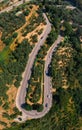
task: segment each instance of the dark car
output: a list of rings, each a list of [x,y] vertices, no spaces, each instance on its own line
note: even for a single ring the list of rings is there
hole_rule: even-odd
[[[43,36],[40,38],[43,39]]]
[[[19,118],[19,121],[23,121],[22,120],[19,116],[18,120]]]
[[[45,107],[48,107],[48,103],[47,104],[46,102]]]

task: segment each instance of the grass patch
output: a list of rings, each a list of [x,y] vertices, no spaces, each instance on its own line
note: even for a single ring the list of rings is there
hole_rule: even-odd
[[[8,61],[10,52],[11,52],[9,46],[7,46],[2,50],[4,51],[0,52],[0,62],[7,61]]]

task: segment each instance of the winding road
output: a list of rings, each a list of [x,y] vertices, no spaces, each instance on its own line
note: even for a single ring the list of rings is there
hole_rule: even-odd
[[[21,107],[25,102],[26,90],[27,87],[28,89],[28,82],[30,78],[31,74],[31,70],[35,59],[37,54],[38,54],[38,52],[43,44],[44,44],[45,41],[48,36],[49,32],[50,34],[51,29],[51,25],[48,20],[48,19],[44,13],[43,14],[43,15],[45,19],[47,24],[45,29],[42,34],[40,39],[33,49],[30,55],[29,56],[29,57],[25,70],[24,76],[21,84],[18,90],[16,98],[16,105],[19,110],[20,112],[21,110],[23,117],[22,115],[22,119],[26,119],[27,117],[30,118],[38,118],[42,116],[43,115],[34,110],[30,111],[27,111]]]
[[[42,112],[38,112],[35,110],[28,111],[23,108],[22,105],[25,104],[26,91],[28,88],[28,82],[30,78],[31,74],[31,72],[33,65],[35,59],[37,54],[41,47],[43,45],[51,30],[51,25],[45,13],[43,13],[44,19],[45,19],[47,24],[45,29],[42,34],[40,39],[33,49],[29,56],[29,58],[26,66],[24,75],[21,83],[19,88],[18,89],[17,95],[16,98],[16,106],[18,109],[18,110],[22,112],[22,114],[21,119],[23,120],[19,120],[19,118],[16,119],[16,121],[21,122],[26,121],[28,118],[35,119],[43,117],[46,113],[48,113],[52,105],[52,89],[51,78],[47,75],[48,69],[48,67],[51,61],[52,55],[54,50],[58,45],[61,41],[62,39],[63,38],[59,35],[57,39],[50,48],[47,53],[45,61],[44,72],[44,95],[43,110]],[[14,8],[12,7],[14,6],[18,7],[17,6],[23,3],[23,0],[22,0],[18,2],[14,5],[10,6],[5,9],[1,11],[0,12],[1,13],[7,11],[9,11]],[[25,2],[26,2],[31,0],[25,0]]]
[[[18,109],[22,112],[22,117],[21,115],[22,120],[18,122],[22,122],[25,121],[29,118],[33,119],[37,119],[42,117],[46,115],[45,114],[49,112],[49,111],[52,106],[52,89],[51,78],[46,74],[48,71],[48,67],[50,64],[52,57],[53,52],[54,52],[58,45],[62,40],[62,37],[59,35],[57,39],[54,43],[50,48],[47,53],[45,62],[44,73],[44,100],[43,105],[44,107],[42,112],[38,112],[35,110],[27,111],[21,107],[21,103],[24,103],[25,102],[25,98],[26,92],[25,93],[26,89],[26,87],[27,85],[28,87],[27,81],[26,83],[26,85],[25,87],[24,85],[25,81],[24,78],[21,86],[19,89],[17,95],[18,93],[16,100],[16,105]],[[31,74],[31,72],[29,73],[30,70],[27,69],[26,70],[26,73],[24,77],[26,78],[26,80],[30,78]],[[32,69],[31,68],[28,63],[30,62],[30,59],[29,60],[27,64],[27,67],[28,69],[28,65],[30,69]],[[34,58],[31,65],[32,66],[33,64]],[[31,53],[31,56],[32,56],[33,53]],[[29,59],[30,58],[32,57],[29,57]],[[28,73],[27,71],[28,70]]]
[[[10,5],[4,9],[0,11],[0,13],[7,12],[8,12],[13,9],[13,8],[18,6],[24,3],[24,2],[28,2],[33,0],[24,0],[26,1],[22,0],[20,1],[19,1],[11,5]]]
[[[48,113],[52,105],[52,90],[51,79],[47,74],[48,71],[48,67],[51,61],[52,55],[54,50],[62,40],[62,37],[59,35],[57,39],[54,43],[50,48],[47,53],[45,62],[44,73],[44,95],[43,110],[42,112],[38,112],[35,110],[28,111],[24,109],[20,106],[23,106],[21,105],[25,103],[26,89],[27,87],[28,89],[28,82],[26,82],[30,79],[31,73],[31,69],[32,67],[37,54],[40,48],[44,43],[47,37],[51,30],[51,25],[48,20],[45,14],[43,14],[46,20],[47,24],[47,26],[42,35],[43,37],[43,39],[40,39],[40,40],[36,45],[32,51],[29,57],[25,71],[24,77],[20,87],[19,88],[17,94],[16,101],[16,105],[20,112],[21,110],[22,114],[22,121],[28,120],[26,119],[28,118],[35,119],[43,117],[46,113]]]

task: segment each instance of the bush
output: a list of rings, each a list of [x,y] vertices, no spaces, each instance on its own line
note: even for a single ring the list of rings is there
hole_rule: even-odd
[[[12,37],[15,38],[19,35],[18,34],[16,31],[15,33],[13,33]]]

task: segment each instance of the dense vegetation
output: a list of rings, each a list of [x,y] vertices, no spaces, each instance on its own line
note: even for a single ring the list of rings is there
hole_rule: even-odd
[[[0,68],[1,68],[3,72],[1,73],[0,74],[0,82],[1,80],[0,85],[0,89],[2,92],[1,91],[0,96],[3,96],[5,100],[6,98],[5,96],[7,88],[6,84],[12,84],[14,79],[16,79],[15,83],[14,84],[18,87],[20,83],[21,79],[21,75],[20,75],[24,70],[28,56],[32,48],[31,47],[26,38],[25,41],[24,39],[20,45],[19,43],[15,51],[10,53],[9,55],[9,59],[8,63],[4,64],[1,62],[0,63]]]
[[[44,72],[44,64],[45,60],[44,60],[48,50],[51,45],[54,41],[55,39],[56,41],[56,37],[52,37],[55,36],[56,33],[55,32],[53,28],[49,35],[46,41],[42,47],[40,49],[37,56],[36,57],[32,70],[31,78],[30,79],[28,83],[29,84],[28,86],[26,100],[27,102],[27,99],[32,103],[36,105],[36,109],[39,111],[41,110],[42,112],[42,107],[43,109],[42,105],[39,104],[41,103],[38,103],[42,94],[42,104],[44,99],[43,96],[44,98],[43,92],[44,88],[43,83],[44,74],[43,76]],[[30,105],[26,102],[26,106],[24,107],[28,110],[30,110],[34,109],[33,104],[32,106]],[[38,104],[38,107],[37,105]]]
[[[8,36],[10,34],[14,32],[12,31],[14,31],[24,24],[25,23],[25,19],[23,15],[17,16],[12,12],[13,13],[2,13],[0,16],[0,20],[1,18],[0,23],[0,27],[2,30],[3,31],[2,40],[4,40],[4,38]],[[5,23],[6,23],[6,24],[5,25]]]
[[[4,48],[0,53],[0,91],[1,89],[0,98],[0,104],[2,108],[3,108],[5,112],[3,114],[3,118],[6,117],[4,118],[8,119],[8,123],[9,123],[9,120],[11,120],[16,117],[17,114],[20,114],[15,107],[11,108],[9,107],[11,107],[8,101],[9,101],[9,96],[7,93],[9,89],[11,89],[12,86],[16,89],[15,87],[19,87],[20,83],[22,79],[22,73],[24,72],[26,64],[28,60],[29,53],[30,53],[34,46],[35,45],[30,45],[30,43],[27,39],[23,37],[23,39],[20,43],[19,38],[19,32],[21,32],[21,35],[23,35],[23,32],[26,31],[27,31],[26,34],[36,29],[36,27],[40,25],[42,23],[46,24],[44,19],[43,18],[42,13],[39,9],[39,7],[37,12],[31,12],[35,15],[32,15],[31,19],[30,17],[27,24],[25,23],[26,21],[26,15],[27,17],[30,12],[30,8],[31,10],[33,6],[28,4],[28,7],[27,4],[25,4],[23,5],[18,7],[12,11],[7,13],[4,13],[0,14],[1,21],[0,22],[0,31],[2,31],[2,35],[1,40],[5,43],[5,47]],[[38,41],[37,36],[41,34],[43,30],[42,28],[41,30],[37,30],[36,34],[31,36],[30,39],[31,39],[31,43],[34,43]],[[38,111],[42,111],[40,110],[44,107],[37,104],[35,105],[33,105],[32,109],[34,109],[38,108]],[[9,110],[12,109],[14,113],[13,114],[9,114],[7,111]],[[6,126],[9,124],[6,123],[0,122],[2,125]],[[13,45],[14,43],[15,47],[12,51],[11,46],[12,45]],[[12,100],[11,98],[11,103],[15,104],[14,103],[15,101],[14,99]],[[25,28],[21,29],[20,28],[21,26],[22,28],[24,24],[26,25]],[[38,16],[34,16],[37,14],[38,14]],[[20,31],[17,31],[18,28]],[[4,99],[4,104],[3,102]],[[27,25],[28,23],[28,27]]]
[[[62,130],[64,129],[69,130],[73,129],[77,130],[81,128],[79,127],[82,126],[82,87],[81,89],[82,84],[80,79],[82,79],[81,75],[82,71],[81,68],[82,64],[81,60],[82,56],[82,52],[80,48],[80,44],[78,42],[79,47],[79,51],[77,48],[77,46],[72,45],[74,44],[71,40],[71,39],[68,41],[67,37],[64,42],[61,43],[57,50],[58,51],[60,50],[60,46],[62,48],[68,47],[68,50],[66,50],[66,54],[68,53],[69,49],[72,49],[71,53],[70,51],[71,58],[69,58],[68,62],[66,62],[67,64],[59,69],[57,69],[58,67],[58,61],[61,60],[65,63],[67,57],[65,56],[67,55],[58,55],[58,53],[57,52],[53,54],[53,58],[52,60],[50,72],[51,70],[52,78],[53,88],[56,88],[56,93],[53,93],[53,105],[50,111],[46,116],[42,118],[37,120],[33,120],[29,121],[29,120],[25,123],[20,125],[12,124],[12,128],[8,129],[9,130],[19,129],[20,130],[23,128],[25,130],[43,130],[41,129],[50,130],[54,130],[52,129],[58,130]],[[63,85],[61,81],[62,81],[61,78],[62,78],[61,75],[63,71],[67,77],[68,84],[66,85],[70,86],[66,89],[65,89],[61,86]],[[72,38],[74,38],[73,36]],[[78,56],[77,54],[78,52]],[[69,48],[70,47],[72,48]]]
[[[25,5],[23,6],[24,5],[20,6],[14,10],[8,13],[4,13],[0,14],[0,31],[2,31],[2,36],[1,38],[6,45],[2,52],[0,52],[0,92],[1,90],[0,97],[0,104],[2,104],[2,100],[4,100],[5,101],[3,105],[4,110],[5,109],[8,109],[8,105],[9,103],[5,100],[9,97],[6,94],[7,90],[9,89],[8,86],[9,85],[14,84],[17,88],[20,84],[20,82],[22,78],[22,75],[21,75],[25,68],[26,63],[28,59],[29,53],[31,52],[32,48],[32,47],[28,41],[29,40],[25,39],[20,43],[18,43],[17,39],[16,42],[16,47],[15,51],[11,51],[10,46],[9,46],[18,35],[17,31],[16,33],[15,31],[22,26],[25,22],[25,16],[29,14],[25,13],[27,10],[29,13],[28,6]],[[18,12],[22,10],[24,12],[18,16],[15,14]],[[14,81],[15,79],[15,83]]]
[[[18,8],[14,10],[9,13],[7,12],[0,14],[0,30],[2,31],[2,35],[1,39],[2,39],[4,43],[8,44],[9,43],[7,42],[12,40],[12,36],[13,32],[20,28],[23,24],[24,26],[25,20],[25,16],[29,14],[29,12],[30,12],[28,8],[25,9],[25,7],[21,6],[19,7]],[[19,11],[21,11],[21,12],[18,16]]]
[[[0,77],[1,81],[0,84],[0,88],[2,92],[3,93],[0,93],[1,96],[4,96],[5,100],[6,98],[7,84],[13,84],[13,82],[15,86],[18,87],[22,78],[21,75],[24,70],[28,56],[32,49],[32,47],[29,43],[27,39],[25,39],[20,43],[19,44],[17,40],[15,41],[16,47],[15,51],[11,51],[10,46],[13,41],[17,38],[18,34],[16,31],[19,28],[25,23],[25,16],[29,14],[30,10],[29,12],[28,5],[30,9],[32,6],[26,4],[21,6],[20,6],[13,10],[13,11],[6,13],[4,13],[0,14],[0,28],[2,32],[2,36],[1,38],[6,45],[6,46],[0,54]],[[24,32],[26,28],[28,31],[28,33],[34,30],[38,24],[39,25],[44,20],[42,16],[42,14],[40,10],[39,10],[36,12],[41,14],[36,18],[37,17],[33,16],[30,18],[30,25],[27,26],[27,29],[25,26],[24,30]],[[37,42],[37,35],[32,35],[31,38],[32,42]],[[19,15],[16,14],[20,12],[19,11],[23,12]],[[16,79],[16,80],[14,83],[13,80]],[[31,29],[28,27],[31,26]],[[34,26],[35,24],[36,22],[36,26]],[[22,34],[23,36],[23,31]]]
[[[22,31],[22,35],[25,36],[29,33],[33,31],[33,30],[37,28],[37,26],[39,26],[41,22],[42,24],[44,20],[45,25],[46,24],[44,19],[43,21],[43,18],[42,13],[40,9],[36,12],[40,15],[37,17],[34,15],[31,16],[29,25],[26,25],[24,29]],[[37,42],[37,36],[35,35],[33,36],[31,36],[31,38],[33,42]]]
[[[57,52],[53,54],[52,67],[51,69],[52,73],[52,79],[53,87],[56,88],[56,92],[53,96],[53,100],[55,101],[57,107],[58,104],[57,110],[61,111],[61,116],[62,120],[61,124],[61,126],[59,122],[59,127],[63,128],[68,130],[74,128],[74,129],[78,129],[82,124],[79,123],[82,121],[82,94],[81,96],[82,90],[82,81],[81,83],[82,75],[82,70],[81,65],[82,67],[82,60],[81,62],[82,56],[82,52],[80,48],[81,47],[79,43],[78,44],[79,48],[77,51],[77,47],[73,46],[74,43],[71,41],[65,41],[65,42],[60,44],[61,48],[61,49],[66,48],[66,50],[64,50],[64,54],[61,53],[61,55],[57,54],[59,53],[60,48],[60,46],[58,50],[57,48],[58,53]],[[70,49],[70,54],[69,52],[70,58],[67,57],[68,52]],[[63,65],[59,65],[59,61],[62,62]],[[63,82],[66,80],[66,83]],[[65,120],[63,120],[64,117]],[[66,51],[66,55],[65,53]]]
[[[82,10],[82,0],[66,0],[68,1],[72,3],[74,4],[72,5],[74,5]]]
[[[82,0],[43,0],[42,4],[43,2],[43,6],[44,5],[47,3],[51,4],[53,2],[55,4],[62,4],[63,2],[64,5],[69,3],[66,2],[68,2],[72,4],[82,10]]]
[[[9,0],[2,0],[4,1],[0,2],[0,10],[1,10],[8,6],[9,4]]]
[[[42,118],[37,120],[29,120],[25,123],[19,125],[16,123],[15,122],[11,124],[11,128],[6,128],[6,130],[22,130],[20,129],[27,130],[79,130],[82,125],[82,80],[82,53],[81,46],[80,37],[82,34],[81,22],[82,20],[82,14],[80,10],[76,9],[71,11],[61,7],[60,8],[56,7],[56,4],[53,4],[54,1],[47,3],[47,0],[45,4],[46,11],[48,15],[53,27],[55,27],[55,31],[56,35],[55,36],[60,33],[59,29],[61,30],[61,34],[65,37],[64,42],[63,41],[57,49],[57,50],[53,55],[52,63],[51,64],[51,68],[49,68],[49,71],[52,77],[52,82],[53,88],[56,88],[56,92],[54,93],[53,94],[53,104],[51,109],[49,113]],[[68,79],[67,80],[66,84],[67,88],[63,88],[62,75],[63,72],[64,74],[64,78]],[[69,48],[64,51],[65,54],[63,55],[59,55],[58,51],[59,52],[60,49]],[[46,40],[50,41],[53,38],[52,43],[54,40],[53,33],[49,35],[50,37]],[[59,64],[58,64],[60,60],[64,63],[64,66],[61,66],[59,69]],[[35,73],[35,68],[33,68],[33,76],[37,74],[38,76],[38,73]],[[73,21],[71,25],[70,23],[71,19]],[[64,20],[64,21],[62,24],[61,21]],[[16,57],[18,58],[17,55],[16,53]],[[12,59],[14,58],[11,55]],[[46,43],[49,44],[49,42]],[[41,7],[41,2],[40,5]],[[66,55],[69,54],[68,56]]]

